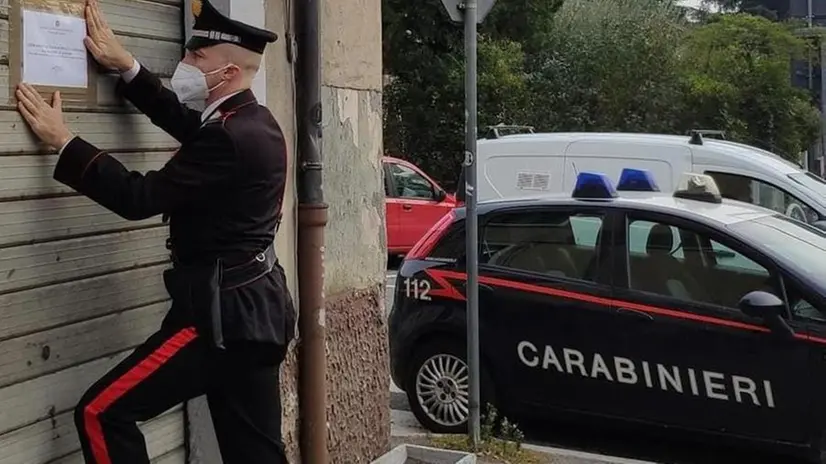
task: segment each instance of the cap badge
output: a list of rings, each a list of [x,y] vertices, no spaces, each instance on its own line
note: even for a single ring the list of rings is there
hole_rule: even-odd
[[[202,0],[191,0],[191,11],[195,18],[199,17],[202,11],[203,3],[202,5]]]

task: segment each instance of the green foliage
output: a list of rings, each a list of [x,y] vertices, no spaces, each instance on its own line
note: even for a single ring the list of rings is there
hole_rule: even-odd
[[[692,117],[684,122],[684,126],[724,128],[731,138],[772,151],[794,160],[817,136],[819,129],[819,115],[805,92],[790,85],[791,59],[802,59],[806,58],[807,44],[788,29],[765,18],[744,14],[721,15],[717,20],[696,29],[683,44],[681,49],[684,99]]]
[[[658,0],[568,0],[557,13],[541,53],[532,58],[530,85],[533,105],[530,123],[545,131],[589,130],[623,131],[668,131],[673,125],[673,115],[679,113],[673,102],[679,98],[676,72],[677,48],[685,33],[681,10],[669,2]]]
[[[686,10],[667,0],[500,0],[480,27],[478,51],[479,129],[499,123],[532,125],[539,131],[619,131],[685,134],[691,128],[725,129],[729,138],[755,145],[794,159],[814,141],[819,132],[819,115],[806,93],[791,86],[791,59],[807,57],[806,43],[794,35],[792,26],[745,14],[715,14],[699,25],[686,20]],[[458,177],[464,146],[464,66],[462,25],[450,22],[439,0],[383,0],[385,73],[390,78],[385,90],[385,149],[391,154],[413,160],[447,186]]]
[[[523,432],[518,428],[517,424],[510,422],[505,416],[499,416],[498,411],[489,403],[486,408],[486,413],[482,415],[480,427],[480,442],[478,446],[474,446],[467,435],[455,436],[443,436],[437,437],[432,440],[437,447],[471,452],[493,459],[497,462],[504,462],[516,464],[538,464],[542,460],[538,454],[527,450],[522,447],[525,437]]]
[[[384,66],[390,82],[385,88],[384,143],[387,152],[413,160],[447,185],[458,178],[464,147],[464,50],[462,25],[450,22],[439,0],[424,0],[417,2],[402,0],[383,0],[384,32]],[[479,28],[477,80],[479,109],[478,116],[479,127],[510,121],[528,120],[528,91],[524,48],[535,49],[541,45],[541,37],[560,0],[514,0],[499,3]]]

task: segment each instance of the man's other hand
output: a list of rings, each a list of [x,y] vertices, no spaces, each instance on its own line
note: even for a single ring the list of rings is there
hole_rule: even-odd
[[[97,0],[86,0],[85,15],[88,32],[88,36],[83,40],[86,47],[98,63],[105,68],[114,69],[122,73],[131,69],[134,63],[134,58],[120,43],[111,29],[106,22],[101,11]]]
[[[63,119],[61,98],[59,92],[54,92],[52,104],[48,104],[33,87],[22,82],[17,88],[16,95],[18,102],[18,109],[34,132],[44,143],[55,149],[61,149],[73,136],[64,123]]]

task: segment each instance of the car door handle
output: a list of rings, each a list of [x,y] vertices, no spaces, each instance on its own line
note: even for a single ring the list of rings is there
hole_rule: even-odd
[[[617,313],[625,315],[632,316],[637,318],[642,319],[653,321],[654,319],[652,315],[643,311],[633,309],[624,307],[620,307],[616,309]]]
[[[412,205],[406,204],[405,204],[401,207],[405,210],[408,211],[412,210]]]

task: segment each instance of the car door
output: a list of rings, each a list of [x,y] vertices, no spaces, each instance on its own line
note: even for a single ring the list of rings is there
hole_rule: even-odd
[[[719,231],[669,216],[630,210],[620,230],[622,250],[616,255],[616,305],[627,317],[615,326],[624,333],[624,356],[634,361],[636,381],[628,385],[622,397],[633,409],[634,418],[676,426],[776,440],[797,441],[805,440],[810,399],[803,386],[808,380],[810,348],[806,342],[782,337],[766,328],[761,320],[744,315],[737,307],[738,301],[748,292],[761,290],[783,295],[779,283],[781,278],[771,261],[744,244]]]
[[[421,173],[411,166],[397,162],[388,162],[389,170],[392,177],[393,187],[392,197],[395,205],[394,209],[398,216],[398,225],[397,234],[399,248],[410,249],[453,205],[445,201],[442,190]]]
[[[614,395],[616,389],[605,357],[608,347],[622,340],[621,334],[612,329],[613,310],[605,302],[611,298],[611,247],[613,217],[609,209],[597,205],[518,208],[485,216],[480,222],[480,311],[486,332],[480,334],[481,341],[488,349],[501,397],[509,407],[522,413],[547,414],[550,409],[557,408],[594,412],[617,411],[623,407]]]
[[[797,332],[809,340],[810,352],[810,377],[807,382],[798,384],[798,390],[801,395],[811,395],[811,421],[801,418],[801,422],[811,425],[812,437],[816,442],[820,441],[826,426],[826,395],[821,394],[826,386],[826,296],[805,284],[792,276],[784,275],[783,283],[792,317],[803,329]]]

